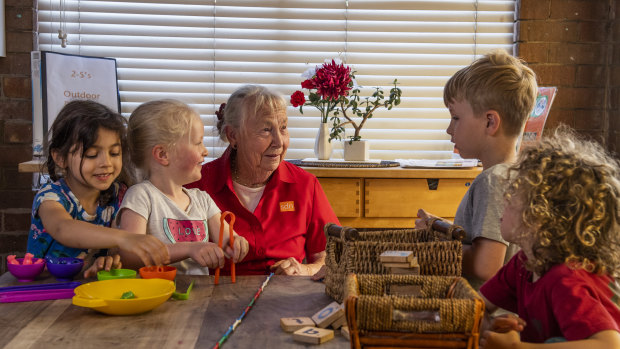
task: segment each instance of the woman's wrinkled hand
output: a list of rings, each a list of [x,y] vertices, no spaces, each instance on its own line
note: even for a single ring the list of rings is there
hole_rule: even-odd
[[[310,271],[306,265],[299,263],[293,256],[288,258],[277,262],[271,266],[271,270],[277,275],[309,275]]]

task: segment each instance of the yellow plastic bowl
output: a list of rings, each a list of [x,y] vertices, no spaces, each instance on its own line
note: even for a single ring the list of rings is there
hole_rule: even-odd
[[[175,290],[174,282],[162,279],[114,279],[88,283],[78,286],[74,291],[73,304],[78,306],[90,308],[103,313],[111,315],[129,315],[142,313],[153,309],[165,302]],[[131,291],[135,296],[135,298],[129,299],[121,299],[124,293]]]

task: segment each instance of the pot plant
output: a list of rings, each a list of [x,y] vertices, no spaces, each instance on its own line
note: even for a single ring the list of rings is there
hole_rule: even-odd
[[[381,87],[375,87],[373,93],[369,96],[361,96],[362,86],[358,86],[355,80],[355,71],[337,59],[327,60],[323,64],[307,70],[302,76],[305,80],[301,82],[301,88],[309,90],[307,101],[303,92],[299,90],[294,92],[291,97],[291,104],[299,109],[303,115],[303,106],[311,105],[317,108],[321,113],[321,127],[315,145],[315,153],[319,159],[326,154],[319,152],[334,139],[342,140],[345,130],[345,126],[350,125],[354,130],[353,136],[349,136],[344,145],[344,154],[345,160],[360,161],[368,160],[369,143],[361,138],[361,130],[367,121],[378,108],[384,107],[389,110],[400,104],[402,90],[398,88],[396,79],[392,82],[393,86],[386,97]],[[328,120],[331,127],[328,136],[323,135],[328,127]]]

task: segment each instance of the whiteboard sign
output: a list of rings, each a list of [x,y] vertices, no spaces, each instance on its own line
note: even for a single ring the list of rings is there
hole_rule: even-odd
[[[113,111],[120,112],[120,97],[118,91],[116,64],[116,60],[112,58],[104,58],[65,54],[43,51],[41,55],[41,69],[43,112],[43,129],[48,131],[57,115],[64,105],[74,100],[90,100],[98,102],[108,107]]]

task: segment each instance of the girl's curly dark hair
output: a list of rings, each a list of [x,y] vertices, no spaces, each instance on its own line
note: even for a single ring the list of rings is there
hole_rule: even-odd
[[[525,203],[522,218],[524,232],[522,237],[531,247],[534,258],[526,263],[527,269],[542,275],[554,265],[564,263],[574,268],[582,268],[590,272],[618,277],[620,269],[619,223],[620,183],[620,164],[597,143],[579,138],[572,130],[565,126],[559,126],[551,137],[545,138],[538,143],[521,150],[518,163],[510,168],[512,180],[506,194],[507,198],[513,197],[520,198]]]

